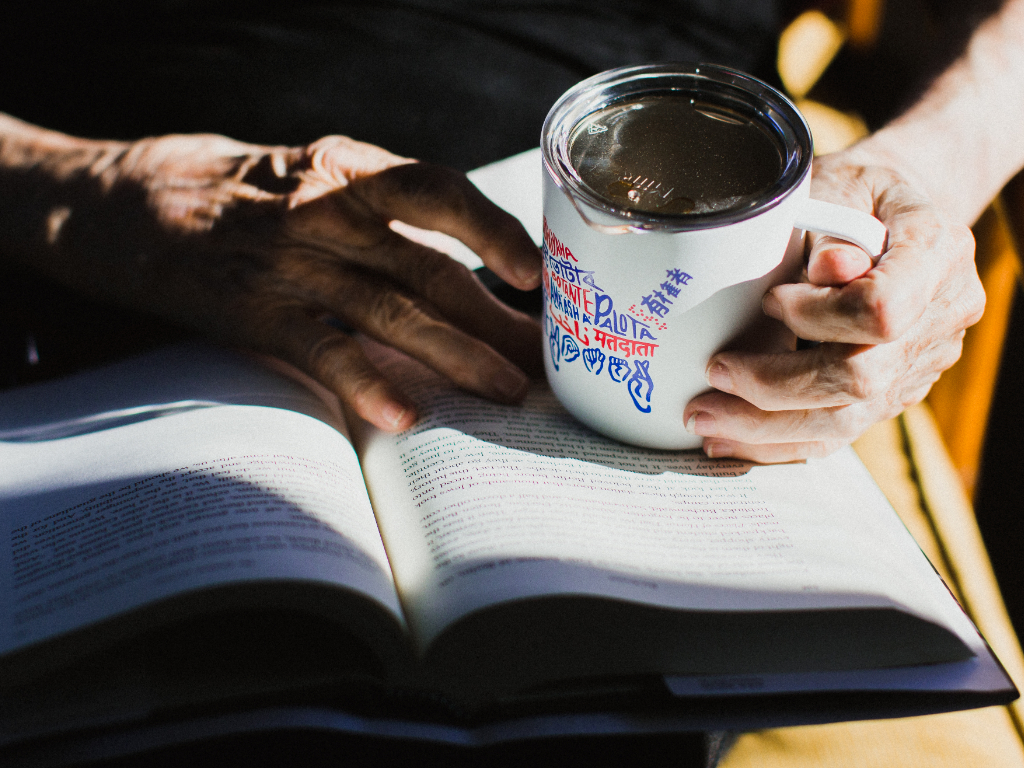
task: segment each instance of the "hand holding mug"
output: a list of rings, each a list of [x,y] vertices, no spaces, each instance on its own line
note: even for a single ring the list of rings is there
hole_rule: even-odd
[[[959,358],[965,329],[979,320],[984,308],[984,293],[973,262],[974,244],[969,228],[952,222],[896,172],[872,164],[874,158],[858,147],[815,160],[812,195],[875,213],[889,228],[888,250],[873,268],[857,248],[825,238],[815,239],[803,281],[776,286],[764,297],[764,313],[781,321],[799,337],[824,342],[810,349],[777,353],[722,352],[711,358],[707,370],[708,382],[718,391],[698,396],[687,405],[683,415],[690,429],[702,437],[708,455],[741,457],[770,463],[824,455],[853,441],[873,423],[893,416],[923,399],[939,375]]]

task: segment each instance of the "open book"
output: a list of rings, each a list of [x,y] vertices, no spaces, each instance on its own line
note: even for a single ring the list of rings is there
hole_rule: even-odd
[[[658,726],[698,727],[843,718],[856,714],[837,691],[891,691],[893,696],[860,701],[867,717],[1008,701],[1016,693],[985,645],[851,451],[821,461],[772,467],[622,446],[591,433],[564,413],[547,389],[538,385],[522,408],[494,405],[460,392],[398,353],[374,349],[379,364],[406,387],[425,414],[416,427],[396,437],[344,419],[330,399],[254,360],[210,347],[185,345],[54,383],[8,392],[0,400],[0,503],[6,552],[0,566],[0,741],[13,742],[65,730],[145,721],[174,711],[196,713],[308,700],[343,712],[434,723],[450,739],[486,725],[487,738],[512,738],[530,717],[637,711],[657,715]]]
[[[537,384],[522,407],[497,406],[461,392],[399,353],[369,344],[374,359],[417,402],[423,419],[403,435],[388,435],[342,413],[333,397],[285,366],[198,344],[173,347],[109,367],[0,395],[0,623],[0,751],[70,739],[111,745],[111,734],[134,732],[161,741],[302,722],[357,732],[471,744],[562,734],[721,729],[922,713],[1008,702],[1017,696],[1013,685],[851,450],[820,461],[769,467],[624,446],[594,434],[568,417],[545,386]]]

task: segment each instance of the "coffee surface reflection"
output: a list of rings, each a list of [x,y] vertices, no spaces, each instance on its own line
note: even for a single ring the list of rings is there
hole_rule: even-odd
[[[779,179],[783,169],[783,150],[767,126],[730,108],[686,94],[638,96],[592,112],[574,126],[568,141],[569,160],[583,182],[593,193],[618,208],[658,215],[707,214],[735,210],[757,201]]]

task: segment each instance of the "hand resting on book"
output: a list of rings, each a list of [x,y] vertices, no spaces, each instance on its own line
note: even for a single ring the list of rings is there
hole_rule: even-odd
[[[468,269],[443,254],[407,240],[388,226],[392,219],[452,235],[474,250],[495,273],[517,288],[530,289],[539,284],[540,254],[518,221],[487,200],[461,173],[399,157],[375,146],[340,137],[326,137],[304,147],[261,147],[214,135],[173,135],[131,142],[85,141],[0,116],[0,179],[4,187],[0,224],[18,262],[85,293],[156,314],[221,340],[281,357],[319,380],[368,421],[391,432],[413,425],[416,411],[395,382],[390,382],[369,363],[355,338],[322,320],[330,318],[417,357],[467,390],[501,402],[516,402],[526,394],[529,373],[540,369],[540,331],[535,321],[497,301]]]

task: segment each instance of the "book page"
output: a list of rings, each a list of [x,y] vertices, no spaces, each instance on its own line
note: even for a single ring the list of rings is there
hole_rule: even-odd
[[[342,585],[370,597],[402,622],[390,570],[356,458],[336,405],[333,409],[310,390],[241,355],[198,345],[184,345],[64,380],[4,393],[0,398],[0,537],[0,653],[187,591],[268,578]]]
[[[458,391],[418,364],[377,347],[378,363],[418,401],[423,417],[415,427],[396,438],[360,425],[360,450],[379,523],[410,623],[422,650],[448,625],[476,609],[502,601],[548,594],[597,595],[663,607],[729,611],[853,607],[898,607],[969,634],[972,630],[905,528],[851,451],[817,462],[767,467],[736,461],[713,461],[696,452],[670,452],[633,448],[601,437],[571,419],[544,385],[537,385],[522,407],[498,406]]]

